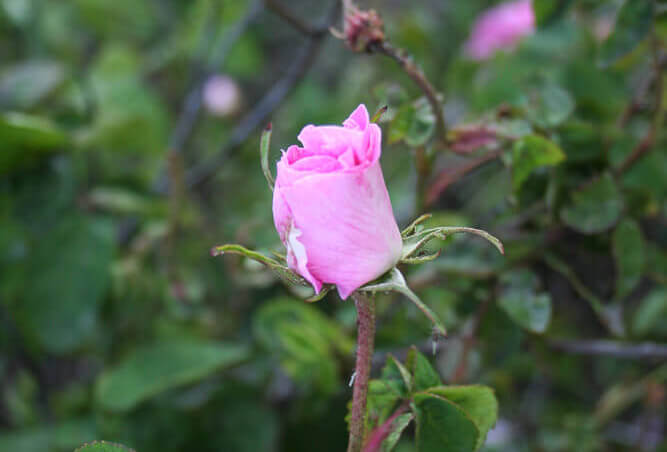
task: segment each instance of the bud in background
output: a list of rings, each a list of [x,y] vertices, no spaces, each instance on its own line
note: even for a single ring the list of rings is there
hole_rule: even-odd
[[[228,116],[232,115],[238,111],[241,105],[241,92],[239,87],[235,80],[228,76],[224,75],[212,75],[206,82],[203,89],[203,101],[207,111],[216,116]]]
[[[385,38],[383,21],[379,15],[375,10],[361,10],[350,0],[346,0],[344,3],[343,31],[331,30],[334,35],[339,38],[344,40],[347,46],[355,52],[371,51],[370,47],[374,44],[383,42]]]
[[[465,45],[464,50],[467,57],[474,60],[485,60],[491,57],[497,50],[513,50],[522,38],[533,33],[535,29],[535,17],[531,0],[518,0],[510,2],[506,2],[487,10],[476,20],[469,38]]]

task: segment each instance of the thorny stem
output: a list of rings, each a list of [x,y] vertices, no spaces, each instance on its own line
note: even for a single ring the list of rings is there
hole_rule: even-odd
[[[357,328],[358,326],[356,361],[353,394],[352,409],[349,428],[348,452],[361,452],[364,443],[367,394],[374,346],[375,324],[375,309],[374,300],[356,291],[352,295],[357,311]]]
[[[385,40],[381,42],[374,42],[369,45],[369,50],[386,56],[397,62],[411,79],[420,87],[430,104],[436,119],[436,129],[442,143],[445,144],[447,141],[446,133],[447,129],[443,111],[436,91],[419,67],[413,61],[405,51],[395,48]]]

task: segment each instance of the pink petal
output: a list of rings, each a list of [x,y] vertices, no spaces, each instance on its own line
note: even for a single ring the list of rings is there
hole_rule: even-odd
[[[395,265],[400,257],[402,242],[394,217],[379,163],[375,163],[361,173],[338,172],[314,175],[297,181],[289,187],[281,187],[281,192],[293,215],[293,224],[301,233],[297,240],[304,245],[307,256],[307,268],[314,280],[336,284],[340,295],[344,299],[360,286],[378,277]]]
[[[320,292],[323,283],[313,276],[308,269],[308,259],[305,247],[299,239],[301,232],[295,225],[293,219],[290,209],[283,197],[280,187],[276,184],[274,188],[273,203],[273,208],[274,224],[287,251],[287,261],[290,268],[298,273],[308,281],[313,287],[316,293]]]
[[[370,121],[368,112],[364,104],[360,104],[350,115],[343,123],[344,127],[352,129],[362,130],[366,129]]]

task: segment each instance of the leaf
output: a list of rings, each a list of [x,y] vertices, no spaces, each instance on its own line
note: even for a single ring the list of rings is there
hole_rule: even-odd
[[[429,104],[422,99],[414,103],[406,104],[399,108],[395,116],[390,125],[388,140],[390,144],[403,140],[409,147],[416,147],[424,145],[431,137],[435,128],[435,120]]]
[[[498,301],[499,305],[513,320],[524,328],[536,333],[543,333],[547,329],[551,316],[551,299],[549,293],[536,293],[537,280],[537,276],[528,270],[520,270],[504,275],[501,279],[503,287]]]
[[[610,174],[606,173],[585,187],[572,195],[572,202],[560,210],[560,216],[564,223],[570,227],[584,234],[595,234],[611,228],[618,220],[623,209],[623,200],[619,190]]]
[[[134,452],[134,449],[129,448],[120,444],[104,441],[94,441],[94,442],[86,444],[76,449],[75,452]]]
[[[399,108],[389,126],[388,143],[392,144],[402,140],[406,137],[412,121],[415,111],[414,107],[410,104],[406,104]]]
[[[641,302],[634,314],[632,325],[633,333],[638,336],[645,336],[651,334],[656,334],[663,338],[667,337],[667,327],[664,322],[667,317],[667,290],[663,288],[658,288],[649,293]]]
[[[313,386],[323,393],[331,393],[340,379],[336,354],[347,355],[354,351],[354,341],[346,335],[338,323],[332,321],[313,306],[290,298],[280,298],[266,302],[254,316],[252,326],[253,334],[259,343],[278,360],[285,373],[301,384]]]
[[[393,356],[389,355],[381,373],[382,381],[398,395],[401,397],[408,397],[412,389],[412,376],[405,366]]]
[[[574,100],[568,92],[559,86],[552,83],[548,83],[538,88],[525,104],[526,117],[539,126],[545,128],[552,128],[558,126],[568,118],[574,110],[575,104]]]
[[[260,157],[261,167],[268,184],[271,191],[274,189],[275,181],[271,172],[268,159],[270,150],[270,143],[272,132],[271,123],[263,130],[260,142]]]
[[[612,237],[613,247],[613,252],[615,260],[617,273],[616,280],[616,297],[619,299],[626,297],[636,286],[639,282],[643,273],[644,263],[644,243],[640,228],[636,221],[628,219],[621,222],[616,228]]]
[[[406,395],[399,394],[398,386],[403,387],[403,382],[401,378],[393,380],[386,379],[383,375],[382,379],[369,380],[367,408],[367,425],[369,429],[375,427],[388,419],[394,411],[397,404],[402,398],[406,397]]]
[[[474,452],[480,436],[479,430],[471,418],[456,404],[442,397],[428,393],[419,393],[414,396],[414,401],[416,409],[416,448],[418,452]]]
[[[0,175],[8,172],[17,167],[27,166],[40,155],[48,151],[52,151],[65,145],[67,141],[66,135],[49,120],[36,116],[19,113],[9,112],[0,115]]]
[[[519,189],[523,183],[534,170],[539,167],[556,165],[565,159],[565,155],[561,149],[554,143],[539,135],[528,135],[515,142],[513,149],[513,186],[515,191]]]
[[[419,352],[415,346],[412,346],[409,351],[407,356],[406,365],[413,377],[414,384],[413,391],[423,391],[434,386],[439,386],[441,382],[440,376],[423,354]]]
[[[80,346],[96,329],[97,313],[109,282],[109,272],[114,249],[113,225],[106,221],[76,216],[65,218],[52,232],[40,238],[31,254],[28,265],[31,281],[26,287],[23,299],[16,307],[16,314],[22,329],[27,335],[45,349],[54,353],[70,352]]]
[[[197,381],[222,369],[238,364],[249,356],[249,350],[244,346],[234,344],[188,340],[173,340],[137,347],[97,380],[95,391],[96,399],[105,410],[121,412],[130,410],[142,402],[167,390]]]
[[[14,109],[23,110],[29,109],[56,90],[65,81],[65,71],[61,64],[55,61],[45,60],[27,60],[6,69],[0,76],[0,105]]]
[[[542,27],[551,23],[562,16],[573,2],[572,0],[560,0],[556,1],[552,0],[533,0],[533,9],[534,11],[536,24],[538,29],[542,29]]]
[[[441,396],[455,403],[462,408],[475,423],[478,428],[480,433],[476,447],[478,449],[484,444],[488,431],[496,424],[498,413],[498,403],[493,390],[487,386],[475,385],[470,385],[466,386],[443,386],[429,389],[428,392]]]
[[[391,432],[383,442],[381,447],[382,452],[390,452],[394,449],[400,438],[403,432],[414,418],[414,415],[411,413],[404,413],[396,418],[393,423],[393,428]]]
[[[654,0],[625,0],[618,13],[616,23],[612,32],[607,39],[601,46],[599,55],[601,64],[605,67],[611,65],[632,51],[649,33],[652,26],[654,11]]]
[[[398,269],[395,267],[376,283],[372,283],[364,286],[358,289],[360,291],[370,292],[395,291],[403,294],[415,304],[431,321],[434,326],[434,333],[442,336],[446,336],[446,329],[442,323],[431,309],[423,303],[415,293],[408,287],[404,277]]]

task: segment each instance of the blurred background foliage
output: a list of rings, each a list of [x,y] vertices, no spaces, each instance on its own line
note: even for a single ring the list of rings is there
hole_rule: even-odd
[[[664,128],[665,3],[645,0],[534,1],[538,29],[513,52],[500,52],[485,62],[467,61],[461,50],[475,16],[496,1],[367,1],[383,16],[389,41],[408,52],[443,96],[449,147],[434,146],[434,117],[422,94],[395,62],[378,55],[355,54],[326,32],[332,4],[320,1],[162,0],[0,0],[0,451],[68,451],[93,438],[122,442],[141,451],[337,451],[345,449],[348,383],[354,364],[355,307],[332,294],[312,305],[260,266],[236,257],[211,258],[211,246],[232,241],[265,251],[280,249],[271,214],[271,196],[258,164],[259,129],[273,120],[273,163],[307,123],[339,123],[362,101],[372,111],[385,104],[383,168],[399,224],[405,226],[421,212],[434,212],[432,224],[483,227],[505,241],[505,258],[477,237],[450,237],[436,261],[405,271],[410,285],[447,325],[449,335],[431,356],[430,324],[415,307],[394,293],[378,296],[376,376],[389,352],[403,360],[411,343],[420,346],[446,383],[483,383],[495,389],[500,417],[485,446],[485,451],[664,451],[667,318],[667,158]],[[235,101],[221,106],[201,99],[210,89]],[[409,427],[396,450],[412,451],[414,430]],[[310,29],[280,17],[285,7]],[[218,86],[207,83],[218,73]]]

